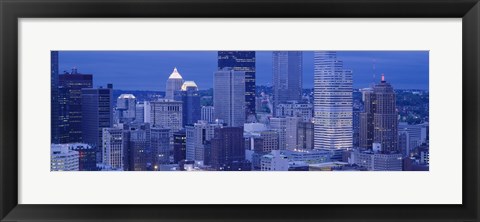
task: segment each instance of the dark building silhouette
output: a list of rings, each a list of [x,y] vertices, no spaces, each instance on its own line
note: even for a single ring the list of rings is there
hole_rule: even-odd
[[[87,145],[85,146],[81,144],[77,144],[79,145],[73,145],[70,149],[78,152],[79,154],[79,171],[95,171],[97,170],[96,163],[97,163],[96,158],[96,150],[92,147]]]
[[[56,144],[60,143],[59,115],[60,110],[59,103],[59,88],[58,90],[59,84],[59,74],[58,55],[58,51],[51,51],[51,143]]]
[[[142,123],[140,124],[134,124],[127,126],[130,136],[128,146],[128,165],[130,171],[144,171],[151,170],[152,156],[150,148],[151,143],[150,138],[150,123]]]
[[[160,165],[165,164],[169,164],[170,162],[170,129],[160,128],[155,128],[155,127],[150,129],[150,142],[152,157],[153,164],[157,167],[155,170],[159,169]]]
[[[82,137],[82,89],[87,88],[92,88],[92,74],[79,74],[74,67],[71,74],[66,73],[66,74],[59,75],[59,105],[60,107],[58,128],[59,132],[58,141],[62,143],[83,142]]]
[[[113,89],[109,88],[100,88],[96,89],[90,88],[85,88],[81,90],[81,99],[82,131],[82,142],[90,145],[98,151],[97,161],[101,163],[103,150],[102,142],[103,128],[108,128],[113,126],[113,98],[112,93]]]
[[[255,94],[256,78],[255,51],[218,51],[218,70],[222,70],[227,67],[231,68],[235,71],[245,71],[245,116],[246,120],[250,115],[255,115]]]
[[[181,161],[186,159],[186,134],[185,130],[183,130],[173,133],[173,140],[174,146],[173,144],[174,150],[174,163],[178,163]]]
[[[398,119],[397,121],[398,114],[396,108],[396,95],[391,85],[385,81],[383,74],[382,79],[380,83],[374,86],[373,90],[365,92],[364,98],[365,98],[364,104],[365,110],[364,112],[360,114],[360,147],[372,149],[372,143],[379,143],[383,152],[389,152],[393,151],[398,152]]]
[[[217,170],[223,170],[227,171],[232,170],[250,170],[251,164],[248,168],[249,162],[245,161],[245,141],[243,137],[243,127],[226,127],[215,129],[215,135],[211,142],[211,166]]]

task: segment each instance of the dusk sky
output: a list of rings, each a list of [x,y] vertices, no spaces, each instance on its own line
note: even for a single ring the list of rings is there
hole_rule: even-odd
[[[108,83],[113,83],[115,89],[132,90],[147,90],[164,91],[167,78],[176,66],[184,80],[192,80],[196,82],[200,90],[211,88],[213,83],[213,74],[217,69],[217,51],[59,51],[59,69],[60,75],[64,71],[71,71],[72,67],[77,67],[79,73],[93,74],[94,82],[94,87],[104,86]],[[354,88],[361,88],[368,87],[373,82],[373,64],[375,60],[376,72],[376,82],[380,81],[380,77],[383,72],[386,79],[396,89],[428,89],[429,77],[429,51],[338,51],[337,57],[344,62],[344,68],[353,70],[353,80]],[[256,77],[257,85],[271,85],[272,77],[272,51],[256,51]],[[303,61],[303,88],[313,88],[313,51],[305,51]]]

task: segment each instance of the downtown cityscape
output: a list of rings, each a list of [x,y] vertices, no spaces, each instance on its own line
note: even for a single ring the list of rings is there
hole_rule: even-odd
[[[51,51],[51,128],[50,171],[429,171],[429,112],[428,51]]]

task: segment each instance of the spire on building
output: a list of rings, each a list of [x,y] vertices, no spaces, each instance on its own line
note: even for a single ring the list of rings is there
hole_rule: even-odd
[[[175,67],[173,71],[169,77],[169,79],[183,79],[179,72],[178,71],[176,67]]]

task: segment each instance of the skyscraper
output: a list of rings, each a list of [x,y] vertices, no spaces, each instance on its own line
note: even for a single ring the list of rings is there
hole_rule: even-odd
[[[226,127],[222,128],[216,128],[214,137],[211,141],[211,161],[212,167],[218,170],[238,170],[237,166],[242,165],[245,161],[245,141],[243,137],[243,127]]]
[[[255,51],[218,51],[218,70],[222,70],[225,68],[231,68],[235,71],[245,71],[245,88],[244,93],[245,109],[245,120],[251,115],[255,115],[255,102],[256,82],[255,78],[256,72]]]
[[[59,121],[59,143],[65,143],[82,142],[82,88],[92,88],[92,74],[79,74],[76,68],[74,68],[71,74],[66,73],[66,74],[59,75],[59,100],[60,106]]]
[[[245,119],[245,72],[241,71],[236,71],[229,69],[226,69],[215,72],[214,77],[214,100],[215,118],[223,120],[228,126],[237,127],[243,126]]]
[[[284,103],[288,101],[296,100],[297,101],[301,99],[302,91],[303,58],[302,52],[298,51],[274,51],[273,54],[273,81],[272,79],[274,110],[275,110],[277,105]]]
[[[177,91],[181,90],[181,88],[184,82],[182,77],[178,71],[177,72],[177,68],[174,68],[173,72],[171,74],[168,79],[166,83],[166,86],[165,99],[169,99],[173,100],[175,91]]]
[[[60,143],[59,117],[59,114],[60,110],[58,97],[59,95],[58,89],[59,83],[59,75],[58,71],[59,67],[58,62],[58,51],[51,51],[51,143]]]
[[[82,142],[90,145],[95,148],[99,153],[96,160],[100,163],[102,159],[101,154],[102,150],[102,136],[103,134],[102,129],[114,126],[113,125],[113,99],[112,93],[113,89],[109,88],[100,88],[96,89],[90,88],[91,89],[86,88],[81,90],[81,101],[82,129]]]
[[[322,51],[316,51],[314,54],[314,144],[314,149],[331,148],[339,149],[346,148],[352,148],[353,144],[352,123],[352,96],[353,90],[352,81],[352,71],[343,68],[343,62],[337,59],[336,52]]]
[[[148,170],[149,165],[146,164],[152,163],[152,159],[151,140],[151,135],[150,124],[146,123],[139,124],[134,124],[128,125],[128,130],[130,135],[128,147],[129,171],[144,171]]]
[[[136,99],[134,95],[130,94],[122,94],[117,98],[116,113],[117,111],[118,122],[121,123],[129,123],[134,121],[136,117]]]
[[[371,148],[372,143],[380,143],[382,152],[400,151],[398,148],[398,114],[396,108],[396,95],[391,85],[387,83],[383,74],[382,73],[381,82],[373,87],[373,91],[367,92],[365,95],[365,109],[364,113],[361,113],[360,130],[360,145],[366,148]]]
[[[201,117],[201,113],[200,96],[198,92],[198,88],[194,81],[185,81],[181,88],[181,91],[178,91],[180,99],[182,102],[183,107],[182,108],[183,112],[182,117],[183,122],[182,127],[188,124],[192,124],[197,122]]]

